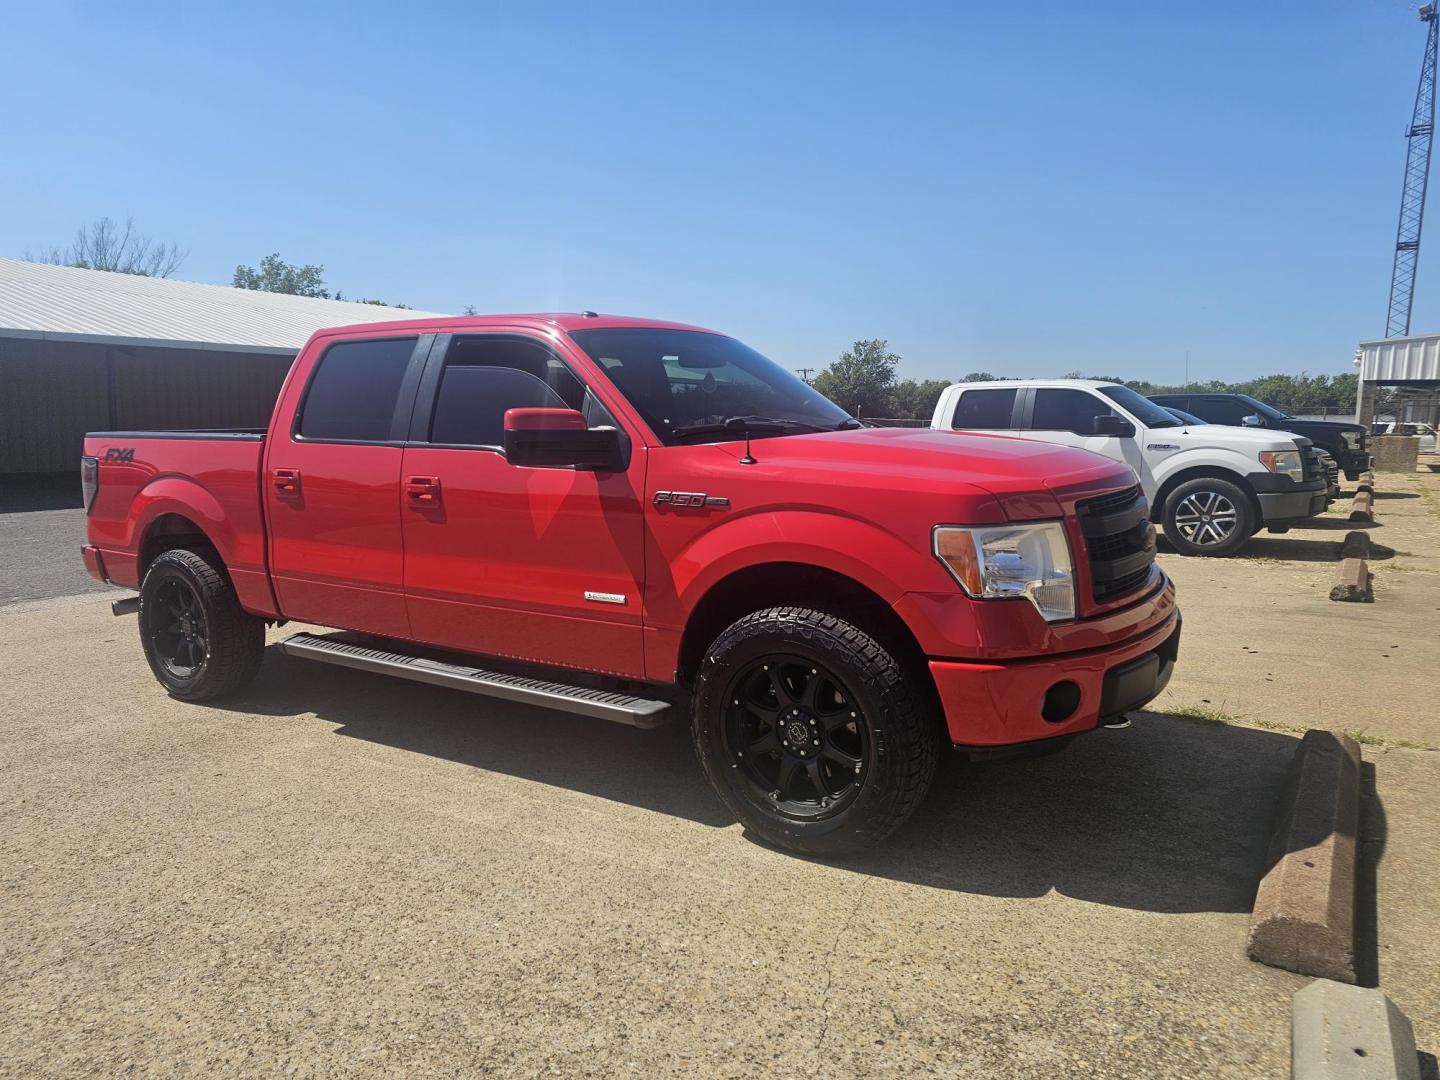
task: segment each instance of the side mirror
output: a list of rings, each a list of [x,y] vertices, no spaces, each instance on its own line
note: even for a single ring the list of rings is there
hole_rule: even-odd
[[[583,414],[576,410],[560,408],[513,408],[506,411],[504,418],[504,448],[507,460],[515,466],[543,468],[586,467],[613,470],[622,469],[625,464],[622,459],[620,433],[615,427],[589,428]]]
[[[1091,434],[1097,436],[1111,436],[1125,438],[1133,437],[1136,433],[1133,424],[1122,417],[1112,414],[1106,414],[1093,417]]]
[[[1249,414],[1241,417],[1241,422],[1242,426],[1251,427],[1259,427],[1263,426],[1262,420],[1260,416],[1256,414]]]

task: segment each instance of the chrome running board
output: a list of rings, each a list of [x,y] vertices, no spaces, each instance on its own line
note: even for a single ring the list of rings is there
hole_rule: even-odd
[[[343,638],[299,633],[279,643],[285,655],[372,672],[644,728],[653,728],[666,721],[670,705],[668,701],[642,698],[618,692],[571,685],[402,654],[358,644]]]

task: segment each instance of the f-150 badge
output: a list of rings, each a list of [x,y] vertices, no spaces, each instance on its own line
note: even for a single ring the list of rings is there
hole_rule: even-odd
[[[657,491],[653,498],[653,504],[658,507],[670,506],[680,508],[728,507],[731,501],[726,497],[709,496],[703,493],[683,492]]]

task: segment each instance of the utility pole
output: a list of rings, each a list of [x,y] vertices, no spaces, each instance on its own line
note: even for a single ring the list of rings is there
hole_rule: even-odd
[[[1437,51],[1437,16],[1435,3],[1428,3],[1419,9],[1418,18],[1427,24],[1427,41],[1410,125],[1407,135],[1407,155],[1402,192],[1385,337],[1409,336],[1412,307],[1430,162],[1435,109],[1435,90]]]
[[[809,367],[803,367],[799,369],[795,369],[796,373],[799,374],[803,381],[808,385],[810,381],[809,376],[816,369]]]

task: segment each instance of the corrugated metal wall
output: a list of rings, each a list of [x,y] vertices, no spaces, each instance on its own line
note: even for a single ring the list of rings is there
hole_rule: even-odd
[[[111,429],[263,426],[267,423],[291,357],[262,354],[118,346],[0,338],[0,474],[66,472],[77,468],[85,431]]]

